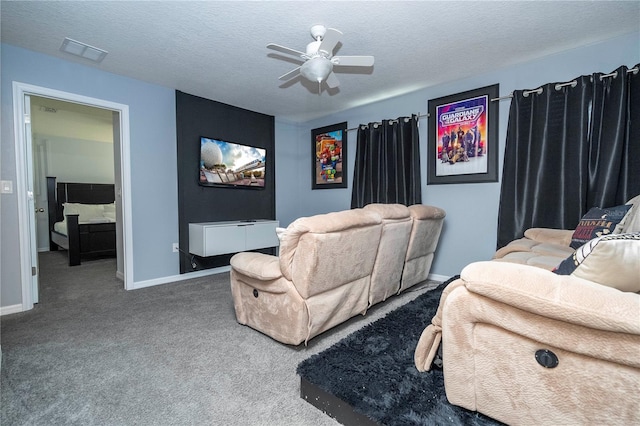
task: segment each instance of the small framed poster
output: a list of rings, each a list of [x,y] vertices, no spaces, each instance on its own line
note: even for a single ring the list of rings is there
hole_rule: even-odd
[[[347,122],[341,123],[311,130],[312,158],[312,189],[347,188]]]

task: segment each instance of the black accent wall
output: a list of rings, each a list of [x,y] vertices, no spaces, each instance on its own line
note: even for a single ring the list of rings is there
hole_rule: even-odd
[[[176,90],[177,165],[178,169],[178,200],[180,263],[180,274],[198,270],[229,265],[229,260],[232,254],[202,258],[188,254],[189,240],[189,223],[255,219],[275,219],[275,150],[274,117],[254,112],[181,92]],[[200,138],[202,136],[266,149],[266,178],[264,190],[236,188],[204,187],[199,185]],[[274,249],[267,249],[263,252],[271,253]],[[191,266],[194,261],[197,267]]]

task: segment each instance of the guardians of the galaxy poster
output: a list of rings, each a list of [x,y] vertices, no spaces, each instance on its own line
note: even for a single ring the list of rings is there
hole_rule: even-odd
[[[437,149],[436,176],[442,176],[464,174],[487,173],[487,147],[486,143],[487,137],[487,113],[488,97],[484,95],[473,98],[442,105],[436,107],[437,130]]]
[[[449,183],[497,182],[497,163],[498,143],[497,139],[498,111],[494,99],[498,98],[499,86],[494,85],[428,101],[429,118],[428,157],[428,184]]]

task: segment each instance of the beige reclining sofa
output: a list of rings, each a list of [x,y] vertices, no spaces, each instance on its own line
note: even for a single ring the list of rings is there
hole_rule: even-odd
[[[574,230],[539,228],[532,228],[525,231],[524,237],[513,241],[496,251],[493,259],[497,261],[530,265],[553,271],[564,259],[574,254],[575,248],[571,246]],[[626,204],[632,206],[622,221],[614,227],[611,234],[619,234],[640,232],[640,195],[629,200]]]
[[[436,314],[421,336],[415,351],[415,364],[419,371],[429,371],[441,343],[446,398],[453,404],[477,411],[508,424],[517,425],[640,424],[640,267],[640,196],[628,202],[633,205],[615,234],[598,237],[575,250],[569,248],[572,231],[530,230],[522,240],[517,240],[496,254],[496,260],[473,263],[464,268],[459,278],[445,288]],[[574,271],[568,275],[555,274],[552,270],[564,266]]]
[[[280,247],[278,257],[254,252],[238,253],[231,258],[231,287],[237,321],[241,324],[247,325],[285,344],[298,345],[358,314],[365,314],[368,308],[403,290],[403,274],[411,240],[421,238],[413,235],[427,235],[437,240],[413,245],[423,248],[425,252],[411,251],[409,262],[420,263],[419,259],[427,263],[415,267],[422,275],[411,274],[413,281],[407,281],[405,286],[418,284],[416,276],[426,280],[445,215],[441,209],[422,205],[410,206],[376,204],[357,209],[299,218],[284,229],[279,230]],[[435,228],[427,232],[424,227]]]

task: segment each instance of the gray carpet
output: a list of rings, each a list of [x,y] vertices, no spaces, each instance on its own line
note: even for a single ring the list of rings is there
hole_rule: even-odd
[[[327,348],[349,334],[439,284],[432,282],[371,308],[366,317],[359,316],[311,340],[308,346],[294,347],[283,345],[235,321],[227,273],[132,291],[124,291],[122,282],[115,278],[115,259],[89,261],[72,268],[66,266],[64,252],[40,254],[41,283],[39,304],[31,311],[0,317],[2,358],[0,382],[1,425],[8,425],[223,425],[336,425],[335,421],[299,397],[299,380],[295,367],[304,359]]]

